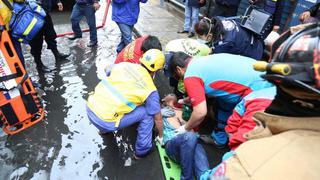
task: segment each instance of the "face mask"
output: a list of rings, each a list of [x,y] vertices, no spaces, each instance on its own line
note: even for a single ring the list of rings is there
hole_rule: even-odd
[[[202,44],[207,44],[208,42],[209,41],[205,40],[198,38],[197,41]]]

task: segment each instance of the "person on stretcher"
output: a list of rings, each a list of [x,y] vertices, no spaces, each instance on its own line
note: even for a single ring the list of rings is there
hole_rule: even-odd
[[[180,164],[181,168],[181,179],[185,180],[186,179],[191,180],[195,177],[200,180],[200,177],[205,171],[209,169],[208,159],[206,153],[201,144],[198,143],[198,134],[194,132],[188,132],[181,134],[177,134],[176,130],[182,125],[186,123],[182,119],[182,110],[177,108],[173,105],[177,103],[177,97],[172,94],[168,94],[162,101],[164,106],[161,111],[163,118],[163,137],[162,145],[164,145],[167,155],[175,162]]]

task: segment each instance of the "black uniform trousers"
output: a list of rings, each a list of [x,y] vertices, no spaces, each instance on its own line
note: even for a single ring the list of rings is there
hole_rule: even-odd
[[[48,49],[51,49],[54,54],[58,52],[57,48],[57,44],[56,39],[57,35],[55,31],[51,16],[50,15],[48,11],[46,11],[47,16],[45,17],[45,21],[43,26],[42,28],[35,37],[31,40],[30,44],[31,48],[31,53],[33,56],[38,67],[42,66],[43,65],[41,61],[41,55],[43,43],[43,40],[44,38],[48,46]]]

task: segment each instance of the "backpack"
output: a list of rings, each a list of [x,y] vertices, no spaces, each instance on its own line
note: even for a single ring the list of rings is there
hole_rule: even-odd
[[[46,16],[46,14],[43,8],[34,1],[27,1],[23,3],[13,3],[13,7],[8,3],[4,2],[8,0],[3,0],[3,2],[7,5],[10,10],[12,10],[12,19],[11,17],[9,28],[10,26],[12,37],[16,39],[20,42],[28,44],[36,35],[41,29],[44,23],[44,20]]]

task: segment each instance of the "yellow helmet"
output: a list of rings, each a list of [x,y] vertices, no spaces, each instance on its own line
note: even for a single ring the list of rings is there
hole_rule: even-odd
[[[165,61],[165,57],[161,50],[155,49],[151,49],[149,50],[143,54],[143,55],[140,59],[140,61],[149,71],[154,72],[163,68]]]

